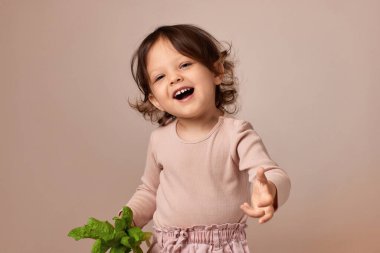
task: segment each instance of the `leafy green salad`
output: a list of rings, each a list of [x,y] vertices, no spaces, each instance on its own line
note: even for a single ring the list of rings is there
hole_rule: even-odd
[[[133,226],[132,222],[133,220],[133,212],[129,207],[124,206],[120,217],[114,217],[114,226],[107,221],[101,221],[91,217],[88,221],[86,225],[72,229],[68,234],[68,236],[78,240],[87,238],[96,239],[92,247],[92,253],[104,253],[110,250],[110,253],[126,253],[132,251],[135,253],[141,253],[143,252],[140,246],[144,240],[147,244],[149,248],[150,244],[150,239],[153,233],[147,232],[143,232],[140,227]]]

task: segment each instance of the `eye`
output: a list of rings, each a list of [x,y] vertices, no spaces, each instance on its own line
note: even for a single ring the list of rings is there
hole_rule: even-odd
[[[156,82],[160,80],[164,77],[164,75],[160,75],[154,79],[154,82]]]
[[[190,62],[186,62],[182,64],[181,63],[180,68],[185,68],[190,66],[193,64]]]

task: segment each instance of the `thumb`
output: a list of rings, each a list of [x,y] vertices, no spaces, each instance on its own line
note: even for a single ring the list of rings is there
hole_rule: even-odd
[[[258,169],[256,175],[256,181],[257,179],[260,183],[264,184],[267,184],[268,182],[268,181],[264,173],[264,169],[262,167]]]

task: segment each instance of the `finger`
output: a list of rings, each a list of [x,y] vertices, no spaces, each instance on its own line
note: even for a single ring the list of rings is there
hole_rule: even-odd
[[[268,182],[268,181],[265,175],[264,170],[261,166],[257,171],[256,176],[256,180],[257,180],[262,183],[265,184],[269,183]]]
[[[260,209],[262,210],[258,209],[252,208],[249,204],[245,203],[240,206],[240,207],[247,215],[251,217],[258,218],[262,217],[265,213],[264,210]]]
[[[256,209],[253,208],[249,206],[245,205],[241,205],[241,209],[245,212],[244,213],[250,217],[258,218],[262,217],[265,213],[264,210]]]
[[[265,211],[265,215],[260,218],[259,221],[260,224],[264,223],[268,221],[273,217],[274,213],[274,209],[273,208],[269,208]]]

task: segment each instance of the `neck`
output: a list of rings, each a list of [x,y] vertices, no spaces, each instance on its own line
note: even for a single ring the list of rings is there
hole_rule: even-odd
[[[219,120],[219,116],[223,116],[224,112],[216,108],[213,112],[203,116],[194,118],[177,118],[178,121],[177,126],[177,132],[181,137],[194,138],[198,137],[204,134],[207,134],[215,125],[218,121]]]

